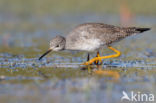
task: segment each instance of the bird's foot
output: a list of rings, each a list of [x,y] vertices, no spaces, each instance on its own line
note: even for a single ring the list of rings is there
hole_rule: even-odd
[[[102,59],[101,59],[94,61],[94,64],[97,65],[102,64]]]
[[[96,57],[99,57],[99,60],[94,61],[94,64],[97,65],[102,64],[102,58],[101,60],[99,52],[98,50]]]
[[[96,57],[88,61],[83,63],[82,65],[89,65],[95,62],[96,61],[102,61],[101,57]]]
[[[119,53],[121,52],[117,50],[112,47],[109,46],[108,48],[114,51],[116,54],[105,56],[100,57],[96,57],[82,64],[83,65],[89,65],[96,61],[101,61],[99,60],[105,59],[117,57],[119,57],[121,53]]]
[[[111,58],[119,57],[121,53],[119,53],[121,52],[112,47],[108,46],[109,49],[113,50],[116,54],[105,56],[100,57],[100,56],[94,58],[82,64],[83,65],[89,65],[95,62],[96,61],[102,61],[102,59],[106,59]]]

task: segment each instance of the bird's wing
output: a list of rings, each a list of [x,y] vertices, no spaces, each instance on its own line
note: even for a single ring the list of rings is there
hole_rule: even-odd
[[[121,36],[120,37],[121,32],[120,27],[115,26],[106,24],[98,23],[92,23],[88,24],[84,24],[79,27],[76,29],[78,33],[78,30],[82,32],[79,32],[82,38],[83,37],[87,39],[90,38],[95,38],[101,40],[102,44],[109,44],[116,40],[117,38],[118,40]]]

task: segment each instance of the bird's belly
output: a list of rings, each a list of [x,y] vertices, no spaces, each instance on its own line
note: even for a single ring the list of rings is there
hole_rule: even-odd
[[[100,46],[96,46],[92,45],[93,46],[88,45],[84,45],[84,46],[79,49],[79,50],[86,51],[94,51],[100,48]]]
[[[72,47],[68,48],[71,50],[75,50],[88,51],[94,51],[98,49],[102,46],[104,45],[104,43],[100,43],[102,42],[98,39],[91,39],[89,40],[85,40],[80,42],[74,43]]]

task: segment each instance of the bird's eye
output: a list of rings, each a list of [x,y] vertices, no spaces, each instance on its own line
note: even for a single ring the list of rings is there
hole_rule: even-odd
[[[55,47],[59,47],[59,45],[58,45]]]

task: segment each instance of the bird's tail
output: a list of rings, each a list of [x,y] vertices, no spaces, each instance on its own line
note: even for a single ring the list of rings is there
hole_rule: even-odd
[[[150,28],[136,28],[135,31],[140,33],[150,30]]]
[[[128,34],[126,35],[131,35],[135,33],[140,33],[150,30],[150,28],[144,28],[132,27],[128,27],[123,30]]]

